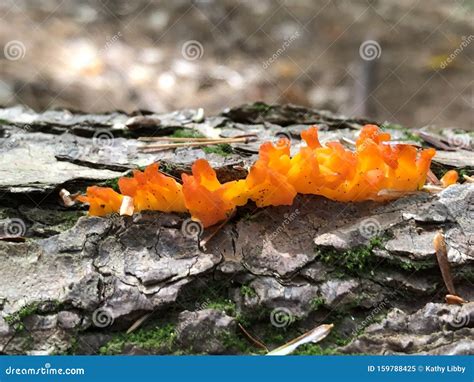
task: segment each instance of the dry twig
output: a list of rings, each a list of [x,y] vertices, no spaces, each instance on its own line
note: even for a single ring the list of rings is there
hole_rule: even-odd
[[[254,337],[239,323],[238,322],[238,326],[248,339],[256,346],[268,352],[268,348],[261,342]]]
[[[238,135],[233,137],[223,138],[218,138],[196,137],[188,137],[190,138],[184,137],[139,137],[137,141],[148,142],[158,142],[162,141],[169,142],[199,142],[214,141],[217,143],[222,143],[223,140],[238,138],[253,138],[257,136],[256,134],[246,134],[242,135]]]
[[[185,142],[173,143],[155,144],[151,144],[143,146],[139,148],[141,151],[150,153],[165,150],[176,148],[185,147],[194,147],[207,146],[219,144],[242,143],[248,143],[253,139],[249,137],[242,137],[240,138],[225,138],[218,140],[212,140],[208,139],[204,141],[197,141]]]
[[[130,334],[131,333],[137,329],[151,316],[153,312],[149,313],[148,313],[143,316],[136,321],[134,323],[126,332],[126,334]]]
[[[440,186],[441,184],[440,180],[438,178],[430,169],[427,174],[427,180],[433,185]]]
[[[423,186],[422,190],[425,191],[432,193],[436,193],[441,192],[444,188],[440,186],[432,185],[431,185],[428,184]]]
[[[470,176],[464,174],[463,177],[467,183],[474,183],[474,177]]]

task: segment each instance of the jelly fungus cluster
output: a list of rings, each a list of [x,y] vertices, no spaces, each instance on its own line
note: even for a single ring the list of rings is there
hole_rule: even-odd
[[[199,159],[192,165],[192,175],[182,174],[182,185],[174,179],[159,172],[157,163],[149,165],[144,171],[133,171],[133,177],[121,177],[118,183],[120,194],[110,188],[88,187],[86,194],[77,199],[90,204],[89,215],[101,216],[118,211],[125,195],[133,199],[133,211],[154,210],[166,212],[188,212],[205,227],[210,226],[224,220],[239,206],[245,205],[251,199],[258,207],[291,205],[297,193],[320,195],[333,200],[345,202],[372,200],[381,201],[390,198],[383,190],[396,191],[400,193],[418,190],[424,185],[435,149],[418,150],[413,146],[405,144],[392,144],[388,133],[381,131],[376,125],[365,125],[361,131],[353,152],[337,142],[330,142],[322,146],[319,141],[317,127],[313,126],[300,134],[306,145],[295,155],[290,157],[290,141],[284,137],[275,144],[264,142],[259,149],[259,159],[254,163],[245,179],[222,183],[217,178],[216,173],[205,159]],[[457,180],[451,173],[445,180],[447,184]]]

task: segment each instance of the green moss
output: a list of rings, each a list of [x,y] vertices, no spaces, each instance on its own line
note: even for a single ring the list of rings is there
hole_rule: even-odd
[[[257,295],[256,291],[251,287],[247,285],[242,285],[240,289],[240,294],[245,297],[250,297],[248,298],[256,297]]]
[[[174,172],[176,168],[171,164],[166,162],[160,162],[159,170],[165,173],[170,174]]]
[[[231,145],[224,143],[223,144],[219,144],[210,146],[206,146],[202,147],[202,149],[205,153],[209,154],[213,153],[221,156],[226,157],[233,153],[233,150]]]
[[[6,316],[3,318],[8,325],[13,327],[15,331],[22,331],[24,328],[23,319],[37,312],[39,304],[36,302],[24,306],[14,313]]]
[[[367,246],[361,246],[341,252],[330,249],[317,249],[317,257],[327,264],[335,267],[339,269],[343,269],[352,273],[359,273],[368,269],[370,261],[373,256],[373,249],[379,247],[382,242],[380,238],[373,238]]]
[[[204,309],[216,309],[225,312],[227,315],[235,317],[237,315],[235,302],[228,298],[229,296],[229,285],[215,281],[212,283],[208,283],[207,280],[200,280],[195,287],[191,288],[180,296],[179,305],[189,310]]]
[[[114,355],[121,354],[125,345],[125,341],[122,340],[117,338],[110,341],[99,349],[99,354],[104,355]]]
[[[387,122],[385,122],[380,126],[382,130],[397,130],[403,133],[403,137],[401,138],[411,141],[419,143],[423,143],[424,142],[415,132],[415,134],[408,128],[401,125]]]
[[[335,348],[324,348],[317,344],[308,343],[300,346],[291,354],[296,355],[335,355],[340,354],[333,349]]]
[[[265,113],[272,109],[272,106],[267,104],[263,102],[256,102],[251,105],[251,107],[256,111]]]
[[[129,334],[123,333],[120,334],[105,345],[99,349],[99,353],[105,355],[121,354],[126,344],[131,344],[146,350],[164,352],[168,353],[172,352],[172,348],[176,337],[175,327],[170,324],[165,324],[167,325],[143,329],[137,331]]]
[[[249,327],[252,325],[253,320],[249,317],[246,315],[239,313],[237,313],[235,319],[236,317],[237,322],[241,324],[244,328]]]
[[[369,246],[370,250],[372,250],[376,248],[381,248],[386,240],[386,237],[378,236],[371,238],[369,242]]]
[[[27,317],[36,314],[53,313],[59,311],[62,307],[62,303],[56,300],[49,300],[51,301],[37,302],[33,302],[24,306],[14,313],[4,317],[5,322],[10,326],[14,328],[15,331],[19,332],[23,331],[25,327],[23,321]]]
[[[109,187],[113,189],[114,191],[119,192],[120,192],[118,184],[120,177],[116,177],[118,178],[109,179],[102,182],[100,184],[101,187]]]
[[[310,303],[311,309],[314,311],[318,310],[320,307],[324,306],[325,302],[324,298],[320,297],[315,297],[317,298],[312,299]]]
[[[418,271],[425,269],[428,269],[433,267],[435,263],[432,261],[417,261],[405,260],[401,260],[396,264],[398,265],[404,270],[411,272]]]
[[[270,320],[272,309],[260,306],[257,306],[256,308],[242,312],[238,312],[236,319],[245,327],[251,327],[255,325],[263,322],[267,324],[274,329],[276,328],[271,325]],[[285,330],[288,328],[277,328],[277,330]]]
[[[265,343],[270,344],[275,344],[279,346],[285,343],[287,338],[288,337],[284,335],[284,333],[280,331],[281,332],[276,331],[276,328],[272,328],[272,330],[265,333],[265,338],[264,336]]]
[[[197,131],[193,129],[189,129],[183,128],[184,129],[179,129],[175,130],[171,137],[176,138],[201,138],[205,137],[204,135]]]
[[[77,352],[79,344],[78,340],[76,337],[72,337],[69,341],[70,346],[64,355],[75,355]]]
[[[60,228],[62,231],[65,230],[72,228],[77,222],[79,218],[85,215],[85,211],[65,211],[63,215],[62,214],[63,218],[60,224]]]
[[[113,355],[122,354],[126,345],[134,345],[140,348],[151,352],[171,354],[176,355],[197,354],[191,350],[182,349],[176,350],[174,344],[176,337],[175,327],[170,324],[159,326],[157,325],[153,327],[141,329],[129,334],[121,333],[99,349],[99,353],[103,355]],[[221,339],[226,348],[230,351],[246,354],[250,354],[255,352],[253,348],[249,342],[240,336],[228,333],[225,333]]]
[[[463,181],[463,176],[473,176],[474,174],[474,170],[473,172],[472,168],[463,168],[459,170],[458,170],[460,181]]]
[[[225,312],[227,315],[235,317],[236,313],[236,307],[235,303],[231,300],[227,299],[220,299],[222,298],[211,301],[207,301],[202,304],[202,306],[204,306],[209,309],[213,309]]]
[[[334,268],[333,276],[343,278],[348,274],[356,276],[362,276],[366,277],[371,274],[373,275],[373,265],[378,264],[379,269],[381,267],[380,260],[375,259],[374,253],[374,249],[382,247],[386,237],[376,237],[371,239],[368,245],[356,247],[342,252],[330,249],[316,249],[316,255],[320,260]],[[397,266],[403,270],[412,272],[432,268],[435,264],[434,260],[414,261],[395,258],[384,259],[384,264],[392,266]]]
[[[290,325],[283,327],[276,327],[270,324],[264,329],[262,336],[262,342],[266,344],[269,348],[273,349],[279,347],[288,342],[302,335],[303,333],[300,328],[296,326]]]
[[[337,330],[337,328],[346,315],[342,313],[338,312],[332,312],[329,317],[327,317],[328,322],[332,322],[335,324],[335,328],[330,332],[328,336],[321,341],[316,344],[311,343],[300,346],[293,354],[296,355],[332,355],[343,354],[338,352],[336,348],[345,346],[349,343],[354,339],[355,335],[347,335],[343,334]]]
[[[338,347],[347,345],[354,337],[347,337],[342,335],[334,329],[324,340],[316,344],[310,343],[302,345],[295,350],[292,354],[297,355],[330,355],[339,354],[336,349]],[[265,333],[265,336],[261,339],[264,343],[273,348],[279,347],[302,335],[301,328],[297,328],[287,327],[283,332],[280,327],[279,329],[273,327],[268,329]],[[342,318],[338,313],[333,313],[327,318],[329,322],[334,322],[336,327]]]
[[[273,348],[278,347],[298,337],[304,333],[301,330],[297,325],[289,325],[281,327],[276,327],[270,323],[261,328],[261,338],[262,342],[268,346]],[[295,323],[296,321],[292,322]]]
[[[352,337],[350,336],[344,336],[339,332],[336,330],[332,330],[328,336],[321,342],[321,345],[327,344],[331,346],[344,346],[348,344],[352,339]]]
[[[250,344],[247,340],[239,336],[234,334],[226,333],[221,338],[222,342],[228,351],[235,352],[241,354],[254,354],[256,350]]]

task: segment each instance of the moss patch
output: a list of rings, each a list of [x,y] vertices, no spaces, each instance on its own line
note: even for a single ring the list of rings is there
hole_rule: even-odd
[[[336,355],[341,354],[332,348],[324,348],[317,344],[308,343],[301,346],[292,353],[294,355]]]
[[[314,311],[318,310],[320,307],[324,306],[325,302],[324,298],[320,297],[315,297],[317,298],[312,299],[310,303],[311,309]]]
[[[373,237],[366,246],[361,246],[341,252],[331,249],[317,249],[316,253],[317,257],[326,264],[337,268],[338,269],[343,269],[349,273],[352,274],[358,275],[368,270],[372,262],[374,256],[373,251],[376,248],[381,248],[384,238],[380,237]]]
[[[40,237],[44,237],[44,235],[52,235],[66,230],[72,228],[80,217],[85,215],[85,211],[75,210],[45,209],[33,207],[34,208],[21,207],[18,211],[11,209],[0,210],[0,216],[10,213],[10,215],[6,215],[6,219],[9,216],[18,216],[18,212],[23,217],[25,221],[31,223],[31,230],[29,234],[32,238],[37,235]]]
[[[236,306],[234,302],[232,300],[228,299],[220,298],[218,298],[212,301],[206,301],[202,303],[202,307],[208,309],[213,309],[221,311],[227,314],[227,315],[235,317],[236,315]]]
[[[435,261],[417,261],[405,260],[401,260],[399,261],[394,264],[400,266],[403,270],[411,272],[418,271],[431,268],[435,265]]]
[[[161,326],[157,325],[151,328],[141,329],[129,334],[123,333],[120,334],[99,349],[99,353],[103,355],[107,355],[122,354],[125,345],[134,345],[142,349],[154,352],[163,353],[171,353],[176,336],[175,328],[172,324],[168,324]]]
[[[14,313],[4,317],[5,322],[15,330],[15,331],[20,332],[24,330],[25,328],[23,321],[25,318],[30,316],[34,314],[45,314],[58,312],[63,307],[62,303],[56,300],[52,300],[39,303],[40,302],[33,302],[24,306]]]
[[[474,175],[474,171],[473,168],[463,168],[458,171],[459,175],[461,181],[463,181],[463,176],[472,176]]]
[[[222,336],[222,342],[225,346],[228,351],[230,352],[241,354],[256,354],[256,349],[250,345],[249,341],[245,339],[238,335],[235,335],[227,333]]]
[[[365,278],[374,274],[373,266],[376,265],[378,269],[385,267],[391,267],[395,266],[405,271],[410,272],[418,271],[433,268],[436,264],[435,260],[420,260],[416,261],[394,257],[384,259],[376,258],[373,251],[378,248],[382,248],[384,243],[388,237],[375,237],[365,246],[360,246],[344,251],[340,251],[322,248],[316,250],[316,256],[324,263],[335,269],[332,273],[333,277],[343,278],[348,275]]]
[[[66,230],[72,228],[77,222],[79,218],[85,215],[85,212],[81,211],[67,211],[63,213],[63,218],[61,221],[60,226],[61,230]]]
[[[22,308],[17,312],[13,314],[8,315],[4,317],[5,322],[10,326],[17,332],[22,332],[25,328],[23,322],[22,322],[24,317],[25,318],[30,315],[34,314],[36,311],[36,309],[34,305],[30,305]]]
[[[254,110],[261,113],[265,113],[272,109],[272,106],[267,104],[263,102],[255,102],[249,107]]]
[[[202,147],[202,149],[205,153],[209,154],[213,153],[221,156],[226,157],[232,154],[233,152],[231,145],[227,144],[223,143],[225,144],[219,144],[210,146],[206,146]]]
[[[425,142],[416,134],[415,134],[408,128],[398,124],[385,122],[381,125],[381,129],[385,131],[390,130],[395,130],[400,131],[403,135],[402,137],[403,139],[415,142],[416,142],[421,144]]]
[[[106,180],[100,183],[100,186],[103,187],[108,187],[113,189],[114,191],[119,192],[120,192],[118,184],[118,182],[121,177],[116,177],[118,178],[114,178]]]
[[[183,128],[175,130],[171,137],[176,138],[201,138],[206,137],[198,131],[193,129],[189,129]]]
[[[251,298],[257,296],[256,291],[251,287],[247,285],[242,285],[240,289],[240,293],[242,296]]]

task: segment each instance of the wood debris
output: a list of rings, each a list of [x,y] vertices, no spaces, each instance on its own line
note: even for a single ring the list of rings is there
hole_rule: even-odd
[[[255,138],[247,137],[226,138],[216,139],[208,139],[194,138],[186,139],[186,141],[180,141],[176,143],[150,144],[148,144],[139,148],[140,151],[149,153],[154,152],[171,149],[185,147],[195,147],[215,145],[219,144],[242,143],[248,143]]]
[[[461,305],[467,303],[464,299],[459,296],[455,295],[447,294],[445,297],[445,299],[446,303],[451,304]]]
[[[333,324],[323,324],[302,335],[287,343],[267,353],[267,355],[286,355],[290,354],[296,350],[300,346],[307,343],[315,343],[319,342],[325,338],[331,331],[334,326]]]
[[[247,338],[256,346],[268,352],[268,348],[260,341],[258,340],[254,337],[239,323],[238,322],[238,326]]]
[[[134,201],[132,197],[128,196],[123,196],[122,202],[120,208],[119,213],[122,217],[124,215],[128,216],[132,216],[134,212]]]
[[[61,199],[64,206],[69,207],[73,206],[76,202],[75,200],[77,196],[77,194],[73,195],[71,195],[71,193],[65,189],[61,189],[59,193],[59,195]]]
[[[449,261],[447,255],[447,249],[443,233],[441,232],[437,232],[433,240],[434,246],[439,267],[441,271],[442,277],[448,291],[452,295],[457,295],[455,290],[450,267]]]

